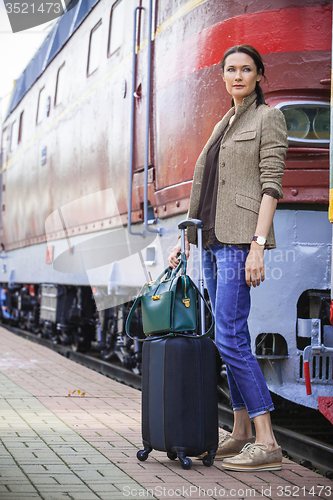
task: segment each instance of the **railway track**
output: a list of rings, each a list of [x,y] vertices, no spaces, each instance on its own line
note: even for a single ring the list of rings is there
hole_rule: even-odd
[[[286,456],[290,459],[320,473],[333,480],[333,446],[313,438],[278,425],[273,425],[274,433]],[[92,369],[106,376],[137,389],[141,390],[141,377],[135,374],[131,371],[119,365],[107,362],[99,358],[74,351],[68,346],[56,344],[49,340],[12,326],[2,325],[7,329],[13,333],[34,342],[52,349],[57,352],[74,361]],[[219,404],[219,419],[220,425],[227,429],[231,429],[233,425],[233,412],[227,405]]]

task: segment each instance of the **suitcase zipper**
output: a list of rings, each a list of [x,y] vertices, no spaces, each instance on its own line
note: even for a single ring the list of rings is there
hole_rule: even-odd
[[[204,446],[204,416],[203,399],[204,395],[203,386],[203,381],[202,372],[203,368],[202,363],[202,353],[201,346],[202,346],[201,342],[197,342],[193,340],[192,341],[195,345],[196,357],[198,372],[200,375],[198,382],[198,415],[199,423],[198,421],[199,433],[199,440],[198,444],[201,451]]]

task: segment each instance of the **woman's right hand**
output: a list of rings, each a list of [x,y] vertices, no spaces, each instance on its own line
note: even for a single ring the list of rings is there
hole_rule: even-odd
[[[168,263],[171,268],[175,269],[179,263],[179,260],[177,256],[181,251],[181,241],[180,238],[176,246],[172,249],[168,258],[167,259]],[[185,237],[185,254],[187,259],[189,258],[190,252],[190,245],[188,241],[186,235]]]

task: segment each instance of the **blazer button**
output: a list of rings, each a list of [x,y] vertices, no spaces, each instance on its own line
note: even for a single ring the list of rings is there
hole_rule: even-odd
[[[224,144],[222,144],[221,148],[222,146],[222,149],[225,149],[226,145]]]
[[[221,181],[222,186],[223,185],[225,185],[225,181],[223,178]]]
[[[220,166],[223,167],[225,166],[225,162],[221,162]]]

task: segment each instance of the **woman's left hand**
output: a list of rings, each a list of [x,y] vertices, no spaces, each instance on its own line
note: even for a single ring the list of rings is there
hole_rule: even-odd
[[[265,277],[264,256],[264,247],[260,246],[255,242],[252,242],[250,249],[245,265],[245,276],[246,282],[249,287],[255,287],[260,285],[261,281],[264,281]]]

